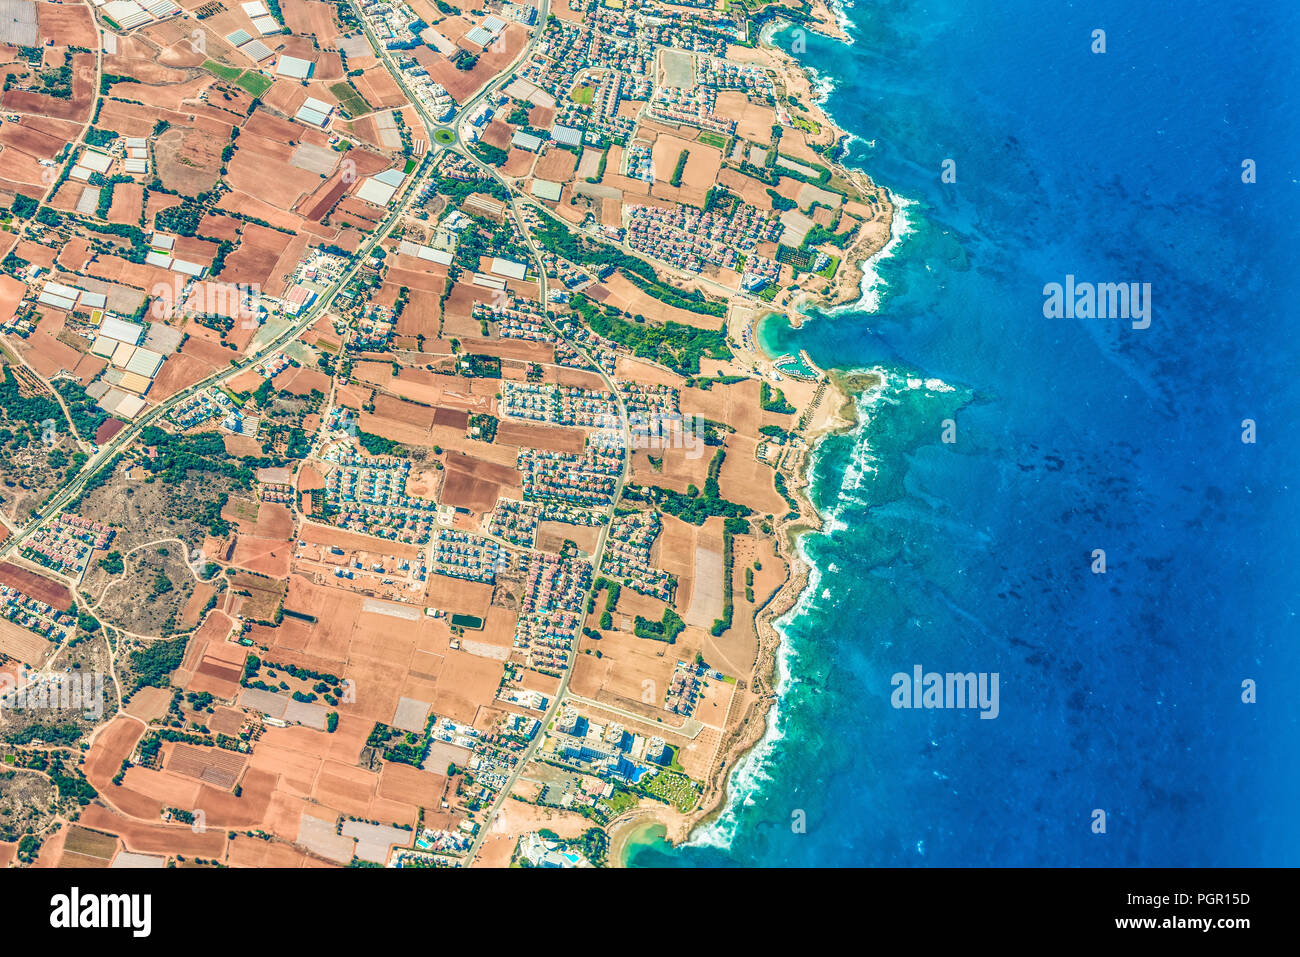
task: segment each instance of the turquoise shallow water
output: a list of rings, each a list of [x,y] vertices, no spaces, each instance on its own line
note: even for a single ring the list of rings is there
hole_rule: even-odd
[[[771,352],[807,350],[819,365],[883,370],[889,382],[855,434],[828,439],[816,460],[814,497],[829,526],[802,543],[818,574],[801,607],[786,622],[789,676],[771,740],[737,775],[734,806],[684,849],[653,841],[634,849],[634,866],[1300,863],[1296,802],[1297,569],[1294,425],[1300,406],[1291,308],[1298,290],[1286,253],[1297,222],[1295,10],[1275,3],[1238,11],[1216,3],[1074,5],[1014,0],[995,5],[942,1],[857,4],[851,48],[812,36],[800,57],[832,87],[826,106],[850,135],[848,158],[907,201],[908,234],[879,266],[879,307],[762,328]],[[891,675],[925,670],[999,673],[1001,701],[996,721],[958,710],[901,710],[890,707]],[[1065,278],[1152,283],[1151,328],[1118,320],[1044,319],[1043,286]],[[1090,31],[1107,27],[1108,53],[1089,53]],[[1260,182],[1241,183],[1241,158],[1256,160]],[[1258,703],[1241,703],[1244,679],[1259,681]],[[943,160],[956,159],[957,184],[939,181]],[[1258,423],[1258,442],[1241,442],[1245,418]],[[1106,550],[1106,574],[1091,571],[1096,548]],[[1091,829],[1095,810],[1107,813],[1106,834]],[[956,443],[941,442],[945,419],[955,423]]]

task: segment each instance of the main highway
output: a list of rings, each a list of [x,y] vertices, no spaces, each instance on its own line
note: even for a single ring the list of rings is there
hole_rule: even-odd
[[[440,150],[431,150],[421,165],[407,180],[401,196],[367,241],[355,253],[348,267],[321,293],[313,304],[286,329],[231,366],[213,373],[156,405],[124,428],[88,460],[78,474],[54,494],[31,519],[0,547],[0,558],[19,550],[29,537],[59,514],[71,502],[76,500],[91,479],[138,438],[146,427],[160,421],[173,409],[203,390],[223,383],[256,365],[297,338],[326,312],[339,292],[350,282],[372,251],[389,233],[418,193],[420,185],[428,176]]]

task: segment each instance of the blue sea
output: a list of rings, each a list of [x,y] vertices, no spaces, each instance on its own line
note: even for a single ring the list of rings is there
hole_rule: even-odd
[[[822,79],[830,113],[849,134],[846,159],[899,197],[907,225],[878,264],[871,306],[809,316],[798,330],[771,319],[760,334],[772,354],[804,349],[823,367],[881,370],[887,386],[863,402],[861,429],[826,441],[816,458],[814,496],[827,528],[802,540],[816,580],[787,620],[784,689],[769,739],[735,775],[729,810],[680,849],[652,840],[633,848],[633,866],[1300,865],[1300,630],[1300,439],[1300,336],[1296,336],[1300,8],[1290,3],[997,0],[859,1],[848,10],[852,46],[810,35],[798,58]],[[992,721],[971,710],[904,710],[891,707],[892,674],[925,671],[998,673],[1001,710]],[[1044,285],[1077,281],[1151,283],[1151,321],[1044,318]],[[1243,160],[1255,160],[1257,182],[1242,183]],[[1105,53],[1092,53],[1094,29],[1105,30]],[[945,159],[955,161],[956,183],[941,181]],[[775,40],[789,50],[799,37],[785,28]],[[1256,701],[1242,701],[1245,681],[1255,682]]]

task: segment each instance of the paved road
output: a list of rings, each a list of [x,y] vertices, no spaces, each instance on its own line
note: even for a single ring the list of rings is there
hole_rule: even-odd
[[[581,345],[567,338],[548,317],[547,322],[555,334],[566,342],[593,367],[618,403],[623,442],[626,452],[623,471],[620,476],[592,555],[593,582],[581,599],[581,607],[584,611],[594,588],[608,540],[614,511],[630,475],[632,449],[628,415],[625,403],[615,382]],[[519,756],[517,765],[489,807],[466,857],[467,863],[472,863],[489,834],[491,823],[510,794],[526,766],[540,746],[546,730],[564,703],[577,655],[580,638],[575,638],[570,666],[563,671],[557,692],[541,721],[540,731]],[[521,217],[519,196],[512,190],[511,212],[534,257],[538,277],[541,302],[544,309],[547,302],[548,281],[537,244]],[[481,170],[509,188],[496,171],[472,154],[466,154]]]
[[[569,700],[624,717],[630,720],[646,724],[651,722],[644,716],[620,707],[594,699],[587,698],[570,691],[568,695]],[[681,725],[676,726],[665,724],[658,726],[664,731],[693,739],[697,737],[704,727],[703,723],[694,717],[685,718]]]

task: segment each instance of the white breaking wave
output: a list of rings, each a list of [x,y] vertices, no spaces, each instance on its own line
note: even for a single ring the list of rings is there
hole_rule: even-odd
[[[869,441],[869,427],[877,407],[882,402],[894,402],[888,396],[894,376],[882,366],[864,370],[853,370],[857,374],[870,373],[880,377],[881,386],[855,398],[858,424],[850,434],[854,444],[841,481],[840,493],[837,497],[837,504],[827,518],[827,533],[846,527],[839,517],[852,500],[846,493],[862,488],[864,482],[874,479],[878,469],[878,461]]]
[[[875,313],[880,308],[881,294],[887,285],[880,275],[878,268],[883,261],[893,256],[903,239],[913,231],[913,224],[906,210],[916,202],[886,190],[894,211],[890,226],[890,238],[880,250],[859,265],[863,273],[860,285],[860,298],[856,302],[835,307],[827,312],[831,316],[847,312],[858,312]]]
[[[854,0],[827,0],[828,10],[834,15],[839,26],[847,38],[842,41],[847,45],[853,45],[857,40],[852,34],[851,28],[855,26],[846,11],[854,7]]]
[[[836,83],[833,77],[819,71],[813,67],[804,65],[804,69],[809,78],[813,102],[818,105],[824,104],[836,88]]]
[[[864,481],[874,477],[877,471],[877,460],[865,431],[866,417],[859,411],[860,424],[853,434],[854,443],[850,458],[841,480],[839,503],[832,514],[837,521],[844,506],[844,493],[861,488]]]
[[[955,387],[948,384],[937,378],[930,378],[922,379],[918,377],[908,377],[905,381],[907,389],[912,390],[925,389],[931,392],[938,393],[944,393],[956,391]]]
[[[863,500],[850,494],[875,478],[878,471],[878,459],[869,442],[869,429],[877,409],[881,404],[896,405],[900,394],[907,391],[924,389],[933,394],[955,392],[955,388],[937,377],[924,378],[901,375],[883,367],[878,366],[869,369],[852,371],[856,373],[872,373],[880,378],[881,386],[855,398],[859,424],[850,434],[854,444],[842,478],[836,503],[827,516],[825,530],[826,534],[846,528],[846,523],[841,517],[845,509],[863,504]]]
[[[875,149],[877,144],[875,139],[868,140],[854,133],[848,133],[844,140],[842,148],[841,161],[846,165],[853,159],[855,149],[860,148],[864,154]]]

